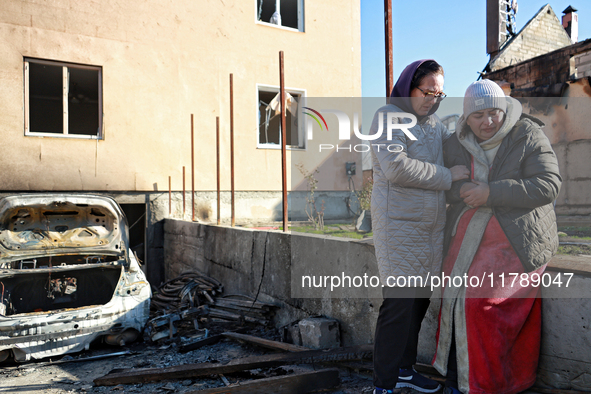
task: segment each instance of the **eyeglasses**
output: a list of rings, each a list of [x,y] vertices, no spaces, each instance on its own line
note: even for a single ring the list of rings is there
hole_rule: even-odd
[[[426,101],[434,100],[439,101],[441,101],[448,96],[444,93],[442,92],[437,94],[430,92],[426,92],[421,89],[422,88],[416,87],[417,89],[421,91]]]

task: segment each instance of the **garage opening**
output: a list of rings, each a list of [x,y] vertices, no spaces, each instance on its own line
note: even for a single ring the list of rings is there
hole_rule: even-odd
[[[142,264],[145,264],[145,247],[146,243],[145,239],[146,235],[146,204],[120,204],[121,207],[127,219],[129,228],[130,248],[135,253]]]

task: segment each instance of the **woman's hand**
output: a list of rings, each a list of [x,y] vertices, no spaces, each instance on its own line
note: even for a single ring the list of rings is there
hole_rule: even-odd
[[[463,183],[460,189],[460,196],[462,196],[467,191],[477,187],[478,186],[474,183],[470,182]]]
[[[472,207],[478,207],[486,204],[490,193],[489,187],[487,183],[474,180],[473,179],[472,184],[467,183],[461,187],[460,192],[460,196],[466,204]],[[466,186],[468,185],[474,185],[472,186]]]
[[[469,171],[467,167],[463,165],[457,165],[455,166],[450,168],[451,173],[452,177],[452,182],[459,181],[457,180],[465,179],[469,177]]]

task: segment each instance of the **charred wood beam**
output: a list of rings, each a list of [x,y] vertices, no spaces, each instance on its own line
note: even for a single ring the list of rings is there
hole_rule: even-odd
[[[242,334],[234,332],[226,332],[221,334],[222,336],[265,348],[275,350],[294,352],[298,352],[310,350],[309,348],[281,342],[269,340],[249,335]],[[336,363],[336,365],[356,371],[373,371],[373,363],[371,362],[364,363],[358,362],[347,362],[345,363]]]
[[[76,359],[71,359],[52,361],[43,362],[35,363],[35,367],[38,368],[47,366],[58,365],[68,363],[78,363],[83,362],[100,360],[104,359],[131,355],[135,353],[128,350],[126,351],[118,352],[106,354],[87,357],[80,358]],[[8,366],[2,367],[2,371],[15,370],[22,369],[22,365],[18,365],[16,366]]]
[[[275,350],[279,350],[293,352],[299,352],[311,350],[308,348],[291,344],[261,338],[254,336],[232,332],[226,332],[221,334],[222,336],[233,339],[245,342],[262,347],[269,349]]]
[[[324,350],[313,350],[294,353],[256,356],[233,360],[224,365],[209,363],[193,364],[162,368],[146,368],[125,370],[103,376],[94,380],[94,384],[98,386],[111,386],[121,384],[130,384],[151,382],[172,379],[188,379],[201,376],[224,374],[246,370],[293,364],[312,364],[326,362],[335,362],[355,360],[371,357],[373,350],[373,345],[362,345],[352,347]]]
[[[308,372],[287,376],[265,378],[224,387],[213,388],[204,390],[192,391],[186,393],[188,394],[210,394],[233,393],[288,394],[296,394],[319,390],[331,389],[337,387],[340,383],[338,370],[334,369],[319,370],[321,371]]]

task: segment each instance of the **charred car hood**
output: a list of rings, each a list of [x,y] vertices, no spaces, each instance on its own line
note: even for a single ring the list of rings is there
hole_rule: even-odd
[[[128,249],[128,236],[125,216],[115,201],[108,197],[98,196],[63,194],[36,194],[11,196],[0,199],[0,262],[9,261],[42,255],[47,256],[77,253],[89,253],[119,255],[124,255]]]

